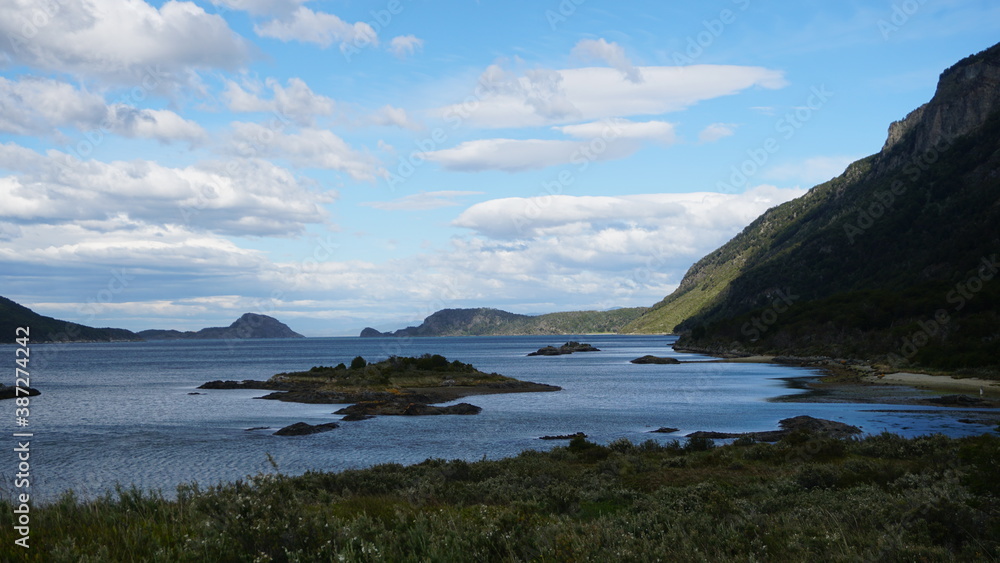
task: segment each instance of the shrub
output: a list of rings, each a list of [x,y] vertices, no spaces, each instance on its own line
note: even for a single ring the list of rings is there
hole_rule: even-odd
[[[364,368],[368,365],[366,360],[362,356],[357,356],[352,360],[350,365],[351,369],[360,369]]]

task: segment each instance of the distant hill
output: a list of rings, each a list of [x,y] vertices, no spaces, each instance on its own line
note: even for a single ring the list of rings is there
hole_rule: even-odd
[[[0,343],[15,343],[15,330],[19,327],[30,327],[30,342],[79,341],[140,341],[140,337],[129,330],[113,328],[95,328],[41,315],[7,298],[0,297]]]
[[[303,338],[304,336],[291,330],[287,325],[270,316],[251,313],[246,313],[227,327],[210,327],[196,331],[159,330],[155,329],[140,331],[138,335],[147,340],[207,339],[259,339],[282,338]]]
[[[899,362],[946,368],[979,367],[1000,364],[1000,198],[1000,49],[999,45],[964,59],[942,73],[933,99],[891,126],[882,151],[851,164],[841,176],[811,189],[805,196],[769,210],[730,241],[692,266],[676,291],[624,328],[624,332],[681,332],[680,345],[725,350],[887,358]]]
[[[625,308],[606,311],[585,311],[552,313],[534,316],[518,314],[491,308],[445,309],[434,313],[425,319],[421,325],[384,333],[368,327],[361,332],[362,337],[392,336],[397,337],[465,336],[528,335],[614,333],[648,309],[641,308]]]

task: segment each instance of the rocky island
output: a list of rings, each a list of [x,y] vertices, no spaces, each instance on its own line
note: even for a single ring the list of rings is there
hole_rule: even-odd
[[[261,399],[318,404],[354,403],[333,413],[346,415],[344,420],[362,420],[375,415],[401,415],[478,414],[482,408],[467,403],[445,406],[435,405],[473,395],[526,392],[559,391],[561,387],[523,381],[493,373],[480,372],[470,364],[448,360],[443,356],[426,354],[419,357],[393,357],[371,364],[358,355],[349,366],[342,363],[334,367],[318,366],[303,372],[280,373],[265,381],[213,381],[202,385],[199,389],[260,389],[274,391]]]
[[[529,356],[551,356],[571,354],[575,352],[585,352],[600,351],[599,349],[589,344],[570,341],[559,347],[551,346],[544,347],[534,352],[527,354]]]

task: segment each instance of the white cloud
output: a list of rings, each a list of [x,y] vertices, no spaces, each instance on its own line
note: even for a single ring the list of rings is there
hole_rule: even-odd
[[[795,181],[801,184],[811,186],[827,181],[843,173],[847,166],[861,157],[855,156],[823,156],[807,158],[804,161],[775,165],[764,171],[765,177],[785,181]]]
[[[137,84],[149,91],[166,91],[181,83],[191,84],[192,72],[210,69],[235,69],[250,59],[250,46],[229,28],[223,17],[207,13],[194,3],[169,0],[157,8],[139,0],[92,0],[85,2],[48,2],[46,14],[38,3],[27,0],[16,0],[0,3],[0,49],[11,61],[37,69],[66,73],[85,78],[95,77],[121,84]]]
[[[610,160],[622,158],[635,152],[640,147],[637,143],[626,140],[614,140],[600,144],[602,150],[594,150],[588,142],[561,140],[522,140],[498,138],[463,142],[456,147],[423,153],[428,160],[439,163],[448,170],[472,172],[487,170],[500,170],[508,172],[516,172],[542,168],[563,164]]]
[[[303,231],[306,224],[326,222],[327,213],[322,206],[334,200],[335,193],[310,190],[287,170],[257,159],[233,159],[226,162],[206,162],[182,168],[170,168],[151,161],[137,160],[122,162],[80,161],[55,150],[43,155],[13,144],[0,145],[0,167],[15,174],[0,178],[0,200],[4,201],[0,219],[23,224],[98,224],[112,216],[151,225],[186,225],[191,228],[232,235],[288,235]]]
[[[644,80],[640,69],[634,66],[625,54],[624,49],[615,42],[609,42],[601,38],[596,40],[586,39],[579,41],[574,47],[571,54],[586,60],[601,60],[620,72],[626,80],[635,83],[640,83]]]
[[[312,43],[325,48],[337,43],[344,49],[350,46],[359,47],[370,45],[377,46],[379,42],[376,31],[366,22],[348,23],[333,14],[313,11],[301,5],[287,17],[271,20],[263,24],[255,25],[254,30],[259,36],[277,39],[287,42],[292,41]]]
[[[612,118],[604,120],[580,124],[564,126],[559,126],[552,128],[574,137],[588,139],[602,137],[606,139],[625,139],[648,140],[671,145],[677,141],[674,124],[662,121],[656,121],[636,122],[619,118]]]
[[[300,125],[311,125],[314,121],[315,116],[330,116],[333,112],[336,103],[331,98],[317,94],[300,78],[294,77],[287,80],[287,86],[283,87],[277,80],[268,78],[263,86],[259,83],[250,82],[245,85],[250,91],[233,81],[227,81],[226,87],[221,96],[231,111],[238,112],[270,112],[276,114],[281,119],[289,119]],[[265,86],[272,91],[270,99],[265,99],[260,96]]]
[[[722,194],[713,192],[673,193],[618,196],[579,196],[557,195],[532,198],[503,198],[476,204],[465,211],[453,222],[454,226],[471,229],[481,235],[497,239],[529,239],[577,231],[581,228],[588,231],[616,230],[654,232],[679,229],[685,232],[677,241],[693,241],[701,233],[720,230],[730,230],[746,225],[768,208],[804,194],[804,190],[759,186],[741,194]]]
[[[460,205],[457,198],[473,195],[480,195],[485,192],[471,191],[453,191],[444,191],[422,192],[405,196],[394,200],[382,202],[365,202],[361,205],[383,210],[404,210],[408,211],[429,210]]]
[[[395,36],[390,42],[389,49],[395,56],[402,59],[422,49],[424,44],[423,40],[413,35]]]
[[[484,72],[475,91],[476,102],[470,111],[469,104],[462,103],[440,108],[436,113],[441,117],[452,120],[458,118],[470,127],[509,128],[550,125],[580,121],[590,121],[613,117],[655,115],[683,110],[701,101],[734,94],[751,87],[777,89],[787,85],[783,72],[759,67],[720,65],[695,65],[680,67],[641,67],[643,83],[627,81],[617,70],[609,68],[584,68],[561,70],[534,69],[518,75],[506,70],[499,64],[493,64]]]
[[[80,90],[67,83],[45,78],[24,77],[14,82],[0,76],[0,108],[8,108],[0,113],[0,131],[19,134],[45,136],[54,134],[59,128],[70,127],[93,134],[113,133],[132,138],[149,138],[164,142],[182,140],[195,143],[207,137],[205,131],[195,122],[186,120],[170,110],[140,109],[119,102],[108,107],[101,95]]]
[[[395,107],[390,105],[385,105],[371,116],[371,122],[377,125],[388,126],[392,126],[415,131],[421,130],[423,127],[417,122],[410,117],[404,109]]]
[[[727,123],[714,123],[709,125],[698,134],[699,142],[708,143],[716,141],[734,134],[737,126],[735,124]]]
[[[234,122],[231,151],[240,156],[259,158],[285,158],[298,166],[328,169],[346,173],[356,180],[371,181],[384,174],[384,170],[375,158],[368,154],[357,151],[340,137],[327,130],[308,128],[295,133],[286,133],[278,129],[254,123]]]

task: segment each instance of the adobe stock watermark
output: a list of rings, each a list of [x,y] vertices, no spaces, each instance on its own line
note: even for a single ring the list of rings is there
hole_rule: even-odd
[[[395,18],[403,12],[405,8],[402,0],[389,0],[382,9],[369,11],[370,18],[363,23],[368,27],[365,33],[356,34],[351,42],[341,44],[341,52],[348,63],[352,62],[352,58],[366,48],[376,44],[379,34],[389,27]]]
[[[893,33],[897,32],[904,26],[911,21],[911,19],[923,6],[928,0],[904,0],[901,2],[894,2],[892,6],[891,15],[887,18],[880,18],[876,23],[883,40],[888,40]]]
[[[719,180],[716,185],[717,190],[723,193],[737,193],[747,186],[750,179],[758,173],[770,160],[771,156],[780,151],[783,142],[790,141],[828,102],[834,96],[834,92],[827,90],[825,85],[811,87],[804,105],[787,112],[776,121],[773,128],[777,135],[769,137],[755,147],[746,150],[747,157],[741,164],[731,166],[728,182]]]
[[[748,338],[750,342],[756,342],[776,323],[781,314],[785,313],[802,296],[792,293],[790,288],[786,290],[775,290],[773,302],[762,312],[754,316],[741,326],[741,333]]]
[[[460,102],[448,108],[442,116],[448,126],[436,126],[427,136],[414,142],[415,148],[405,155],[400,155],[395,171],[389,171],[386,176],[386,183],[391,192],[395,192],[397,188],[411,178],[427,160],[427,154],[439,150],[449,139],[449,131],[456,131],[479,109],[486,96],[500,92],[502,88],[502,82],[494,79],[494,74],[480,76],[473,91]],[[537,102],[546,103],[552,95],[544,90],[539,93],[534,93],[526,100],[528,104]]]
[[[721,9],[716,18],[708,19],[702,21],[703,30],[686,38],[683,52],[674,52],[671,56],[672,62],[678,66],[691,65],[699,58],[721,37],[726,29],[737,21],[740,13],[745,11],[751,6],[751,0],[730,0],[738,12],[728,8]]]
[[[1000,271],[1000,258],[996,253],[990,256],[981,258],[981,262],[975,273],[964,281],[956,283],[945,297],[946,302],[950,305],[953,312],[959,312],[983,289],[986,283],[994,279]],[[889,358],[892,363],[897,365],[915,356],[921,348],[929,344],[932,338],[943,332],[951,320],[948,309],[942,308],[935,311],[932,319],[918,321],[918,330],[904,338],[898,354],[889,354]]]
[[[907,182],[897,178],[890,185],[888,190],[874,192],[875,200],[866,207],[858,211],[854,220],[844,224],[844,231],[850,244],[854,244],[855,240],[874,226],[876,221],[892,211],[897,199],[907,193],[909,185],[915,184],[928,169],[940,159],[941,155],[953,146],[953,140],[949,137],[941,137],[934,144],[919,155],[914,155],[909,162],[904,165],[901,171],[906,177]]]
[[[592,163],[598,160],[602,155],[608,151],[614,142],[622,138],[624,132],[619,123],[614,119],[605,119],[600,134],[580,143],[571,155],[570,162],[574,168],[561,170],[553,180],[544,181],[539,192],[535,197],[527,199],[523,211],[510,219],[519,235],[523,234],[525,228],[529,223],[537,218],[554,203],[553,196],[562,195],[565,189],[572,185],[576,180],[577,175],[586,171]]]
[[[588,0],[560,0],[554,8],[547,9],[544,13],[546,20],[549,24],[552,31],[556,31],[558,25],[567,22],[571,17],[575,15],[579,7],[586,3]]]

